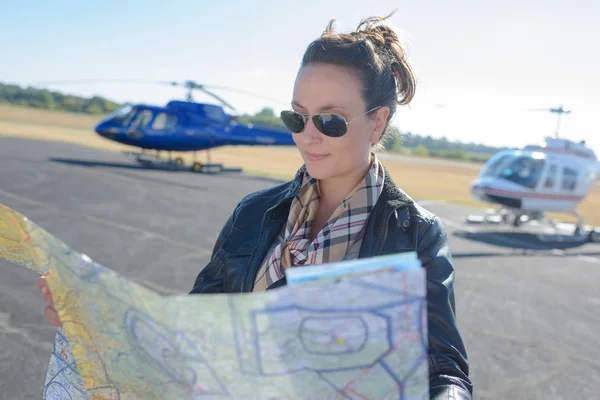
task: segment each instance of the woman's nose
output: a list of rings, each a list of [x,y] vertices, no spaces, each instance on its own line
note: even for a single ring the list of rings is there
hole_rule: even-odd
[[[317,142],[322,140],[322,134],[316,127],[314,123],[311,118],[307,118],[307,120],[305,128],[303,132],[303,136],[304,136],[306,142]]]

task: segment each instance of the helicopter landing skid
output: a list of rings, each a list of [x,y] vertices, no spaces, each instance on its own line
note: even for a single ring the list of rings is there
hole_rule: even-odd
[[[146,154],[147,153],[127,152],[122,152],[126,157],[132,160],[145,167],[160,169],[177,170],[182,170],[183,164],[179,159],[170,160],[168,159],[166,160],[158,156]]]
[[[227,168],[220,164],[208,163],[204,164],[196,161],[187,166],[181,156],[174,159],[165,159],[157,155],[151,155],[146,153],[134,152],[123,152],[125,156],[146,167],[161,169],[165,169],[173,171],[190,171],[200,173],[240,172],[243,170],[240,168]]]
[[[463,219],[465,222],[471,224],[494,224],[496,225],[509,223],[516,217],[510,211],[502,208],[497,209],[487,209],[484,215],[470,215]]]
[[[564,226],[571,224],[557,223],[542,212],[529,212],[525,213],[503,208],[497,209],[488,209],[484,215],[469,215],[463,219],[466,224],[491,224],[498,225],[505,224],[510,225],[516,229],[526,223],[535,222],[547,222],[555,232],[569,230]],[[582,217],[577,212],[573,211],[571,213],[577,220],[572,232],[573,238],[582,238],[592,243],[600,243],[600,229],[592,227],[586,226]]]

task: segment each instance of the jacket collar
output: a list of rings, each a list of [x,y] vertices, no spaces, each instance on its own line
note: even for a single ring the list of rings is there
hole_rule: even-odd
[[[396,185],[391,176],[388,170],[384,167],[385,174],[384,189],[382,195],[386,194],[383,201],[385,201],[387,207],[395,209],[405,206],[412,205],[414,204],[414,200],[407,194]]]

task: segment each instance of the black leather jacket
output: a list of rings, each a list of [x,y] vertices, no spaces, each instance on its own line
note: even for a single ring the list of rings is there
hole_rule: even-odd
[[[445,229],[438,218],[418,205],[397,187],[386,170],[384,189],[368,221],[359,258],[402,252],[416,251],[427,273],[427,288],[428,311],[430,397],[435,400],[446,399],[460,400],[472,398],[472,383],[468,377],[469,369],[466,351],[455,321],[454,280],[454,270]],[[210,262],[198,275],[191,293],[248,292],[252,290],[255,276],[266,253],[287,218],[292,200],[301,185],[301,169],[292,181],[247,195],[238,205],[225,224],[216,241]]]

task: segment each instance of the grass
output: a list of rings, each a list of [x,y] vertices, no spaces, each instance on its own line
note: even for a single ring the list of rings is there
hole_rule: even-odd
[[[476,201],[471,196],[469,190],[470,184],[478,174],[481,164],[468,162],[410,157],[381,156],[382,160],[397,184],[411,196],[416,199],[436,200],[456,204],[481,208],[490,206]],[[115,143],[102,138],[94,133],[93,128],[100,117],[65,112],[49,111],[0,104],[0,135],[65,142],[112,151],[133,150],[133,148]],[[288,179],[292,177],[303,161],[294,147],[285,148],[244,146],[236,147],[231,146],[211,150],[212,162],[219,162],[232,167],[241,166],[245,171],[275,178]],[[596,184],[592,191],[580,205],[577,210],[589,224],[600,225],[600,185]],[[558,219],[573,222],[574,218],[567,214],[552,214]],[[192,154],[182,154],[183,158],[189,163],[192,159]],[[199,154],[199,161],[205,161],[205,154]]]

